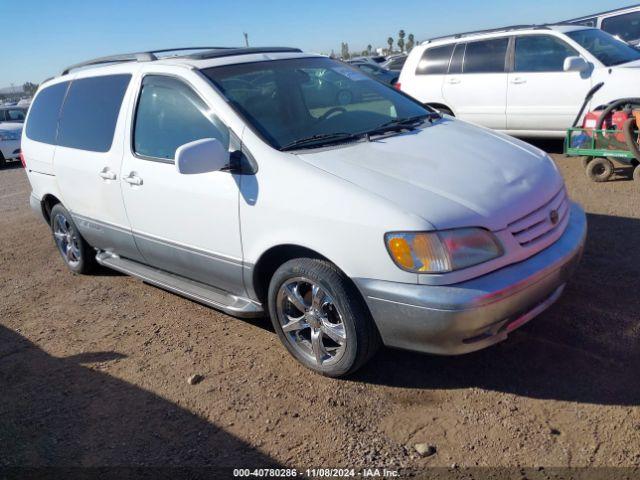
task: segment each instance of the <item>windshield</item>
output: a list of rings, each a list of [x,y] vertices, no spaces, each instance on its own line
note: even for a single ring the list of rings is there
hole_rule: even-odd
[[[587,50],[606,66],[612,66],[630,62],[636,60],[640,60],[640,51],[634,48],[622,41],[599,29],[585,29],[568,32],[567,35]]]
[[[323,57],[291,59],[229,65],[207,69],[203,72],[219,89],[235,107],[274,148],[281,148],[309,137],[328,138],[332,135],[345,139],[352,135],[371,130],[388,123],[428,115],[429,111],[416,102],[348,65]]]

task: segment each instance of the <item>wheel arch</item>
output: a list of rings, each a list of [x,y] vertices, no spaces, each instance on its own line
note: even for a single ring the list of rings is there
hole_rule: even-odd
[[[51,194],[45,194],[41,201],[42,214],[46,222],[49,224],[51,223],[51,211],[56,204],[62,204],[61,200],[56,197],[55,195]]]

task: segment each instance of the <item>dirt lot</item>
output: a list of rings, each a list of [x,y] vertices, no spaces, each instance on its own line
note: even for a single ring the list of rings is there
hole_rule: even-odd
[[[22,168],[0,170],[0,453],[0,465],[220,465],[238,467],[275,465],[300,467],[339,466],[417,467],[434,466],[636,466],[640,464],[640,294],[640,187],[624,176],[605,184],[589,183],[576,160],[554,155],[572,196],[589,211],[589,238],[582,265],[558,304],[494,348],[461,357],[435,357],[391,350],[382,351],[368,366],[348,380],[332,380],[312,374],[288,357],[266,320],[241,321],[130,278],[106,270],[85,278],[67,272],[55,249],[47,227],[28,207],[29,186]],[[437,453],[426,458],[417,457],[413,445],[420,442],[435,446]],[[205,376],[200,384],[189,386],[185,379],[196,372]]]

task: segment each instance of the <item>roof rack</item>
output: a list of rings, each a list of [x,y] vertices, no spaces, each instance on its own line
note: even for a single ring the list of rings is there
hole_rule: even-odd
[[[207,59],[225,57],[229,56],[244,55],[266,53],[301,53],[302,49],[287,47],[248,47],[244,48],[232,48],[220,50],[212,50],[185,56],[191,59]]]
[[[63,70],[62,75],[66,75],[73,70],[89,66],[113,63],[128,62],[136,61],[137,62],[142,62],[158,60],[157,54],[182,51],[197,50],[217,51],[220,50],[236,50],[236,48],[230,47],[187,47],[185,48],[176,48],[155,50],[143,52],[137,52],[125,54],[121,54],[101,57],[90,60],[69,66]]]
[[[481,30],[471,31],[467,32],[436,37],[427,40],[422,44],[427,44],[431,42],[436,40],[451,39],[456,39],[461,38],[472,35],[505,32],[516,30],[529,29],[549,29],[549,27],[546,23],[545,25],[518,25],[496,28]]]

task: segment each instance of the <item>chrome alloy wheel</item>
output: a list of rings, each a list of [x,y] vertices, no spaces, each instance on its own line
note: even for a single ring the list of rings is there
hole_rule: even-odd
[[[54,217],[53,224],[53,228],[55,241],[63,257],[70,267],[76,268],[80,262],[81,258],[79,243],[79,239],[65,216],[59,213]]]
[[[338,362],[344,353],[347,343],[346,329],[342,317],[329,293],[312,280],[302,277],[295,277],[284,282],[278,291],[276,309],[279,322],[287,340],[296,351],[318,366],[323,366]]]

